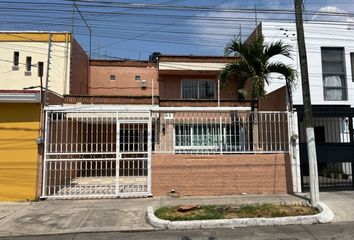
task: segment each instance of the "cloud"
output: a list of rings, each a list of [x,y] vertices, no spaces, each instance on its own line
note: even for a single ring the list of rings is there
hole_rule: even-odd
[[[232,39],[239,36],[241,31],[242,40],[246,40],[248,37],[254,30],[256,26],[254,7],[255,1],[250,0],[247,4],[243,1],[235,2],[231,4],[226,3],[218,5],[217,7],[223,9],[250,9],[250,11],[235,10],[225,11],[214,11],[206,13],[200,13],[195,16],[199,19],[192,19],[186,22],[186,25],[194,32],[195,39],[194,41],[201,43],[212,44],[216,46],[204,46],[202,47],[211,53],[209,54],[223,54],[223,50],[226,44]],[[282,13],[278,14],[272,14],[264,12],[257,12],[257,23],[268,19],[274,21],[278,19],[292,19],[293,14]],[[280,1],[271,1],[271,3],[263,1],[257,3],[257,8],[267,8],[271,9],[284,8],[291,9],[293,5]],[[200,20],[201,17],[210,20]]]
[[[347,15],[349,12],[335,6],[324,6],[319,9],[318,12],[323,13],[329,13],[327,14],[315,14],[312,18],[312,20],[321,21],[332,21],[345,22],[354,23],[354,18]]]

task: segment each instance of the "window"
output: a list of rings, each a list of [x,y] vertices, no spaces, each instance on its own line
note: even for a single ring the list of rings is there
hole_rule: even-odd
[[[116,76],[114,75],[110,75],[110,80],[112,81],[116,80]]]
[[[214,87],[214,81],[212,80],[183,80],[182,83],[182,99],[214,99],[215,92]]]
[[[347,99],[346,94],[345,68],[344,55],[344,48],[331,48],[325,47],[327,48],[321,48],[322,62],[323,85],[324,87],[324,100],[331,101],[338,101]]]
[[[14,66],[18,67],[19,65],[19,52],[17,51],[15,51],[13,57],[13,66]]]
[[[31,72],[32,62],[32,58],[28,56],[26,58],[26,72]]]
[[[136,75],[135,78],[136,81],[140,81],[141,79],[140,75]]]
[[[175,126],[175,149],[178,151],[186,151],[190,152],[199,151],[208,151],[219,150],[222,145],[223,150],[232,151],[240,151],[242,145],[241,132],[239,127],[231,124],[222,124],[222,126],[216,122],[215,124],[180,124]],[[222,131],[220,135],[220,130]]]
[[[351,70],[352,78],[352,82],[354,82],[354,53],[350,53],[351,63]]]

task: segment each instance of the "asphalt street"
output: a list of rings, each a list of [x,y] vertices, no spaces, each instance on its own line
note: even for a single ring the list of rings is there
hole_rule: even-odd
[[[149,239],[164,240],[207,240],[230,239],[253,239],[251,240],[276,239],[282,240],[325,239],[337,240],[346,239],[354,239],[354,222],[344,222],[339,223],[308,225],[271,226],[263,227],[249,227],[233,229],[217,229],[199,230],[167,231],[129,232],[81,233],[73,234],[51,235],[36,236],[16,237],[2,237],[0,240],[68,240],[93,240],[140,239],[145,240]]]

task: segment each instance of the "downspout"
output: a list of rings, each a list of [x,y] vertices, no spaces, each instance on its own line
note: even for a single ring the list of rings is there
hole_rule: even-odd
[[[220,107],[220,80],[219,76],[217,80],[218,84],[218,107]]]
[[[65,68],[64,75],[64,94],[67,94],[68,93],[67,89],[68,83],[68,54],[69,48],[68,50],[69,46],[68,44],[69,42],[69,35],[67,31],[65,39],[65,45],[66,51],[65,49],[64,66],[64,70]]]

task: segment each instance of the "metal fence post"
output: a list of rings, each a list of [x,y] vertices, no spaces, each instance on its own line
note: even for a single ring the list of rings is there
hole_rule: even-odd
[[[119,194],[119,180],[120,162],[120,128],[119,117],[119,113],[117,110],[116,115],[116,176],[115,187],[116,189],[115,193],[117,197]]]
[[[48,130],[47,132],[48,124],[48,111],[45,111],[44,128],[44,136],[43,157],[43,161],[42,186],[42,197],[44,197],[47,195],[46,192],[46,187],[47,183],[46,179],[47,175],[47,155],[48,137]]]
[[[148,170],[147,168],[148,174],[148,194],[151,195],[152,195],[151,182],[151,171],[152,153],[152,113],[153,112],[149,111],[149,115],[148,130],[148,165]]]

